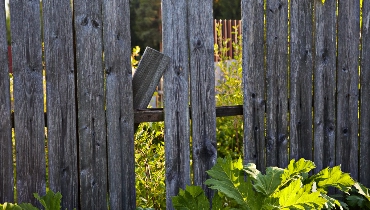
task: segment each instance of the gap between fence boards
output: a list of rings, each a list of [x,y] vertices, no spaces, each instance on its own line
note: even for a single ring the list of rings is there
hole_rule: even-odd
[[[134,123],[153,122],[159,122],[164,121],[164,112],[163,108],[148,108],[146,109],[138,109],[134,111]],[[243,106],[241,105],[237,105],[235,106],[228,106],[216,107],[216,117],[223,117],[232,116],[243,115]],[[12,128],[14,128],[14,112],[12,112],[11,115]],[[46,128],[47,126],[47,115],[48,114],[44,113],[45,125]],[[189,116],[191,120],[191,110],[189,106]]]

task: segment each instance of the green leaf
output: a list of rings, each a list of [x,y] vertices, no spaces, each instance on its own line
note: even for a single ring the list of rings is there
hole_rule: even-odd
[[[317,174],[311,177],[310,180],[314,180],[317,184],[318,191],[320,191],[327,192],[327,188],[331,186],[335,187],[344,192],[348,192],[355,183],[348,173],[343,173],[341,170],[340,166],[336,166],[332,168],[326,168],[321,171]]]
[[[369,202],[370,200],[370,190],[363,185],[357,182],[354,185],[354,186],[357,190],[359,194],[363,195]]]
[[[180,210],[204,210],[202,209],[209,210],[210,208],[210,204],[203,191],[201,187],[199,186],[186,186],[185,190],[180,189],[179,195],[177,196],[172,197],[172,200],[174,208]]]
[[[232,161],[230,155],[224,159],[218,158],[216,164],[207,172],[211,179],[209,179],[204,183],[212,189],[217,190],[225,195],[230,198],[235,200],[241,207],[243,209],[261,209],[261,195],[253,191],[251,180],[245,181],[244,177],[242,161],[240,158],[236,161]]]
[[[284,171],[284,173],[282,176],[282,183],[284,183],[284,184],[293,179],[295,179],[300,176],[306,176],[306,173],[310,172],[312,169],[316,168],[315,164],[312,161],[301,158],[301,159],[296,162],[294,159],[290,161],[289,165],[287,167]]]
[[[22,210],[22,208],[16,204],[9,203],[5,202],[4,204],[0,204],[0,210]]]
[[[256,190],[257,191],[263,193],[264,195],[269,196],[274,193],[276,189],[280,186],[282,182],[282,178],[281,177],[284,172],[284,170],[280,168],[276,167],[268,167],[266,170],[266,175],[258,174],[256,180],[253,185]]]
[[[367,201],[368,202],[366,198],[362,196],[356,195],[351,195],[347,197],[346,198],[346,199],[348,203],[349,206],[354,207],[358,207],[362,209],[365,209],[366,205]]]
[[[279,200],[280,209],[318,209],[322,208],[326,201],[325,199],[321,197],[320,192],[315,192],[311,193],[306,191],[302,187],[302,183],[300,179],[296,179],[298,180],[293,180],[287,187],[276,193],[272,196],[278,198]]]
[[[343,210],[344,209],[348,210],[348,206],[347,204],[340,201],[334,198],[329,196],[326,194],[321,194],[322,197],[327,201],[324,205],[326,209],[336,209],[336,205],[337,207],[338,205],[339,209]]]
[[[61,208],[61,200],[62,196],[60,192],[55,193],[51,190],[49,190],[46,194],[46,195],[41,197],[36,193],[34,193],[34,197],[44,206],[45,210],[60,210]]]

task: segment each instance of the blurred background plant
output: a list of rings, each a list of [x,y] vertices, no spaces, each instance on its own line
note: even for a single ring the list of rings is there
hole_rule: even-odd
[[[217,43],[214,45],[215,55],[220,61],[214,66],[220,70],[220,79],[216,83],[216,106],[226,106],[241,105],[243,104],[242,81],[242,44],[241,40],[242,38],[238,30],[238,27],[233,27],[233,34],[238,38],[234,40],[228,38],[226,39],[222,37],[222,24],[216,24],[217,38]],[[242,116],[232,116],[230,117],[220,117],[216,119],[217,124],[216,131],[217,144],[218,152],[218,156],[223,158],[229,154],[234,160],[242,155],[243,129],[243,120]],[[232,46],[234,53],[232,58],[226,54],[229,50],[227,46],[229,42],[232,42]]]

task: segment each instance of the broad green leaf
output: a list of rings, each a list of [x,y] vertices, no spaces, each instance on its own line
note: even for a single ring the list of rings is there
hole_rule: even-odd
[[[34,193],[34,197],[44,206],[45,210],[60,210],[61,208],[61,200],[62,196],[60,192],[55,193],[51,190],[49,190],[46,194],[46,195],[41,197],[36,193]]]
[[[21,210],[23,209],[19,206],[15,204],[9,203],[5,202],[7,203],[1,204],[0,205],[0,210]]]
[[[256,165],[253,163],[249,163],[244,167],[244,171],[249,175],[255,180],[258,178],[256,177],[262,173],[260,171],[256,169]]]
[[[367,201],[368,202],[366,198],[363,196],[355,195],[351,195],[347,197],[346,196],[347,203],[348,201],[349,206],[353,207],[357,207],[363,209],[365,209],[366,205]]]
[[[344,192],[348,192],[355,183],[348,173],[343,173],[341,170],[340,166],[336,166],[332,168],[326,168],[321,171],[317,174],[311,177],[310,180],[314,180],[317,184],[318,191],[320,191],[327,192],[327,188],[330,186],[335,187]]]
[[[280,186],[282,182],[282,178],[281,177],[284,172],[284,169],[279,168],[275,167],[268,167],[266,170],[266,175],[258,174],[256,179],[253,185],[256,190],[257,191],[264,194],[264,195],[269,196],[274,193],[276,189]]]
[[[325,199],[321,197],[320,192],[312,192],[314,193],[306,192],[302,187],[302,183],[300,179],[296,179],[298,180],[293,180],[287,187],[276,193],[272,196],[278,198],[279,200],[280,209],[318,209],[322,208],[326,201]]]
[[[298,176],[306,176],[306,174],[316,167],[314,163],[312,161],[301,158],[300,160],[296,161],[294,159],[290,161],[289,165],[287,167],[284,171],[284,173],[282,176],[282,183],[284,184],[291,180],[292,179],[296,178]]]
[[[321,194],[322,197],[327,201],[324,205],[326,209],[336,209],[336,205],[341,210],[345,209],[348,210],[348,205],[345,203],[341,202],[338,200],[334,198],[329,196],[326,194]]]
[[[357,190],[359,194],[363,195],[369,202],[370,200],[370,190],[363,185],[357,182],[354,185],[354,186]]]
[[[217,190],[222,193],[226,196],[236,201],[240,205],[242,209],[260,209],[261,205],[260,195],[254,191],[252,185],[251,180],[245,181],[244,174],[242,170],[242,159],[233,162],[230,156],[224,159],[218,158],[216,164],[207,173],[211,178],[204,183],[209,186],[213,189]]]
[[[209,210],[210,208],[210,204],[203,191],[201,187],[199,186],[186,186],[185,190],[180,189],[179,195],[177,196],[172,197],[172,200],[174,208],[180,210]]]

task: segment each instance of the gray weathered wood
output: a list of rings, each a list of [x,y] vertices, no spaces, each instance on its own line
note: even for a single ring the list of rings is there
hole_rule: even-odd
[[[213,23],[213,14],[212,12],[213,0],[189,0],[188,21],[189,34],[190,58],[191,109],[192,119],[191,123],[192,127],[193,164],[194,184],[203,187],[208,198],[212,198],[212,191],[206,187],[204,183],[208,177],[206,170],[209,170],[216,162],[217,155],[216,130],[215,95],[215,77],[213,57],[214,56]]]
[[[13,182],[14,180],[13,176],[12,153],[12,136],[11,117],[10,94],[9,74],[8,63],[8,50],[6,32],[6,23],[5,6],[4,1],[0,1],[0,91],[0,157],[0,203],[9,202],[14,202]]]
[[[244,107],[243,111],[244,115],[244,163],[254,162],[261,171],[265,170],[265,154],[264,150],[265,146],[265,138],[264,134],[265,130],[265,124],[264,120],[266,103],[265,96],[265,80],[264,57],[264,4],[262,0],[254,1],[242,0],[243,48],[243,85]]]
[[[17,199],[18,203],[29,202],[38,206],[42,206],[34,199],[33,193],[45,194],[46,187],[45,183],[45,144],[44,121],[43,86],[41,34],[40,11],[40,1],[32,1],[12,0],[10,3],[12,43],[14,90],[15,133],[16,137],[16,167]]]
[[[104,75],[102,57],[103,50],[102,29],[103,25],[101,12],[102,0],[92,0],[90,1],[74,0],[74,17],[76,51],[77,78],[78,118],[79,146],[80,162],[79,160],[80,177],[80,209],[97,209],[102,210],[107,209],[107,160],[105,110]]]
[[[79,204],[78,183],[78,168],[76,118],[75,78],[72,25],[72,9],[69,1],[61,1],[43,0],[44,40],[44,45],[47,83],[46,81],[47,110],[48,146],[49,188],[55,192],[59,192],[63,195],[62,204],[62,209],[70,209],[77,208]]]
[[[359,16],[360,15],[359,8],[359,1],[341,1],[338,6],[338,41],[337,76],[337,105],[336,154],[336,165],[341,164],[343,171],[350,172],[352,177],[358,180],[358,127],[358,102],[359,68],[358,70],[359,62],[359,37],[360,33]]]
[[[133,107],[136,109],[142,109],[147,107],[160,80],[164,72],[168,65],[170,58],[159,52],[149,47],[147,47],[141,59],[134,75],[132,83],[133,87]]]
[[[327,1],[323,5],[321,1],[315,1],[315,58],[314,81],[314,119],[313,123],[314,135],[314,161],[316,165],[315,171],[316,173],[326,167],[333,167],[335,164],[335,91],[336,47],[336,14],[335,14],[337,6],[336,1]]]
[[[362,42],[361,77],[361,104],[360,117],[361,121],[360,140],[360,144],[359,177],[359,181],[363,184],[369,188],[370,186],[370,150],[369,152],[370,144],[370,86],[370,59],[368,59],[370,56],[370,6],[370,1],[364,1],[362,7],[363,7],[362,16],[363,14],[362,25]]]
[[[189,106],[189,61],[187,11],[187,0],[162,0],[162,25],[163,53],[171,58],[168,68],[164,74],[164,95],[165,141],[166,175],[166,205],[167,209],[173,209],[171,197],[177,195],[180,188],[185,189],[186,185],[190,185],[190,148],[189,143],[190,139]]]
[[[136,209],[135,176],[134,141],[134,127],[132,80],[132,73],[130,56],[131,52],[130,20],[129,11],[129,0],[103,0],[103,7],[104,21],[103,28],[106,82],[107,107],[106,105],[107,125],[108,161],[109,195],[109,199],[110,209]]]
[[[313,53],[313,39],[312,35],[313,31],[313,0],[291,0],[290,15],[290,24],[291,28],[290,41],[290,159],[296,159],[303,158],[312,160],[312,94]]]
[[[267,88],[267,115],[266,148],[266,162],[267,166],[273,166],[286,167],[288,164],[288,87],[288,62],[287,64],[288,46],[287,44],[288,40],[288,0],[283,0],[279,1],[273,0],[268,0],[267,3],[266,17],[267,29],[267,66],[266,76]]]

